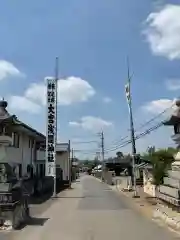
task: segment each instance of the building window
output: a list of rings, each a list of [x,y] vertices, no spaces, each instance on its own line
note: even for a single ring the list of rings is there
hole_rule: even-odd
[[[12,137],[12,129],[9,127],[5,127],[5,135],[10,136],[8,137]]]
[[[46,175],[45,170],[46,169],[46,165],[44,163],[43,166],[43,177]]]
[[[43,164],[40,164],[40,177],[43,177],[44,174],[43,169]]]
[[[22,176],[22,164],[19,164],[19,178],[23,177]]]
[[[31,167],[28,163],[27,168],[27,173],[29,173],[29,175],[31,171]]]
[[[29,148],[31,148],[31,142],[32,142],[31,138],[29,138]]]
[[[10,127],[8,126],[2,126],[4,125],[0,126],[0,135],[4,135],[7,136],[12,137],[12,131]]]
[[[174,127],[174,132],[175,134],[179,134],[180,132],[180,124],[176,124]]]
[[[39,164],[36,164],[36,176],[40,177],[39,176]]]
[[[18,133],[14,133],[13,146],[17,148],[19,148],[20,144],[20,137]]]

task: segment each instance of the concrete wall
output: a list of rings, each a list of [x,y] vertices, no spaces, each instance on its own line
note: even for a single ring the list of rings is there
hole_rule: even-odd
[[[167,186],[162,185],[160,186],[159,187],[159,192],[164,194],[168,195],[177,199],[180,199],[179,189],[174,188]]]
[[[180,189],[180,180],[179,179],[175,179],[167,177],[164,177],[164,185],[171,186],[175,188]]]
[[[179,179],[180,181],[180,171],[170,170],[168,171],[168,175],[170,178]]]
[[[65,180],[69,180],[69,157],[68,159],[69,155],[68,152],[62,152],[64,153],[58,152],[57,151],[56,160],[56,164],[60,166],[60,167],[63,171],[63,178],[64,182]],[[46,154],[45,150],[37,150],[36,155],[37,164],[38,162],[41,163],[45,163],[45,158]]]
[[[104,171],[103,177],[106,183],[110,185],[114,184],[113,183],[113,177],[114,171],[106,171],[105,173]]]
[[[68,160],[69,155],[68,152],[61,153],[63,154],[57,152],[56,159],[56,164],[59,165],[60,165],[60,167],[63,171],[63,180],[69,180],[69,158]]]

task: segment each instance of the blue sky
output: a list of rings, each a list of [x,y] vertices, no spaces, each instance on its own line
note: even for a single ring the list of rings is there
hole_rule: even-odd
[[[171,104],[171,100],[179,95],[180,83],[179,63],[180,53],[180,25],[180,1],[162,1],[140,0],[136,1],[102,0],[75,0],[67,1],[63,0],[29,1],[19,0],[18,2],[7,0],[1,2],[0,13],[0,25],[1,33],[0,56],[0,96],[4,96],[9,102],[9,110],[14,113],[22,120],[40,131],[45,132],[44,77],[54,75],[55,56],[59,56],[59,71],[60,79],[59,84],[58,135],[61,142],[70,139],[78,141],[100,140],[96,133],[103,127],[105,134],[105,147],[109,149],[116,147],[121,138],[129,134],[129,123],[128,110],[124,90],[127,74],[126,57],[129,56],[131,70],[134,74],[132,81],[133,109],[136,127],[145,122]],[[137,142],[137,151],[145,151],[148,146],[154,144],[158,147],[174,145],[170,138],[173,130],[163,126],[163,128]],[[73,145],[75,149],[96,151],[97,143]],[[128,146],[121,150],[127,152],[132,148]],[[163,119],[157,119],[156,123]]]

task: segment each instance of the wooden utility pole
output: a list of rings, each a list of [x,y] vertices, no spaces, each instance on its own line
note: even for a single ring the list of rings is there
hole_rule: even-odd
[[[102,180],[104,180],[105,170],[105,166],[104,151],[104,135],[103,130],[100,134],[101,138],[101,151],[102,165]]]
[[[131,139],[132,145],[132,170],[133,168],[132,175],[132,180],[134,188],[134,197],[137,197],[138,193],[137,195],[136,178],[136,172],[135,165],[136,149],[135,141],[134,128],[133,117],[132,108],[132,104],[131,87],[131,79],[129,71],[129,61],[127,58],[128,75],[128,80],[126,86],[125,84],[125,89],[127,101],[129,110],[130,122]]]
[[[69,174],[69,188],[71,188],[71,178],[72,174],[71,171],[72,171],[71,166],[72,165],[71,162],[71,146],[70,141],[69,139],[68,148],[68,166],[69,170],[68,168]]]
[[[104,165],[104,134],[102,130],[101,135],[101,147],[102,161]]]

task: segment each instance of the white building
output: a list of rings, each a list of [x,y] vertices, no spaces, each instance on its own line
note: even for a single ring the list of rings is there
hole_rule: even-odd
[[[16,173],[20,177],[28,173],[33,175],[35,172],[35,161],[43,157],[42,154],[43,152],[39,150],[41,145],[45,143],[45,136],[29,126],[22,122],[14,115],[10,115],[6,109],[7,105],[7,101],[0,101],[0,162],[6,162],[10,164],[16,168]]]
[[[24,123],[19,120],[15,115],[10,115],[6,109],[7,105],[6,101],[2,100],[0,103],[0,163],[6,162],[15,168],[16,173],[18,178],[27,175],[43,177],[45,176],[45,147],[46,137],[41,133],[30,127]],[[70,167],[69,156],[69,144],[68,143],[64,144],[57,144],[57,164],[62,170],[63,180],[69,180],[69,171]]]
[[[57,168],[61,168],[62,170],[62,180],[63,182],[68,184],[71,177],[71,170],[72,164],[70,158],[70,143],[58,143],[56,147],[56,160]]]

